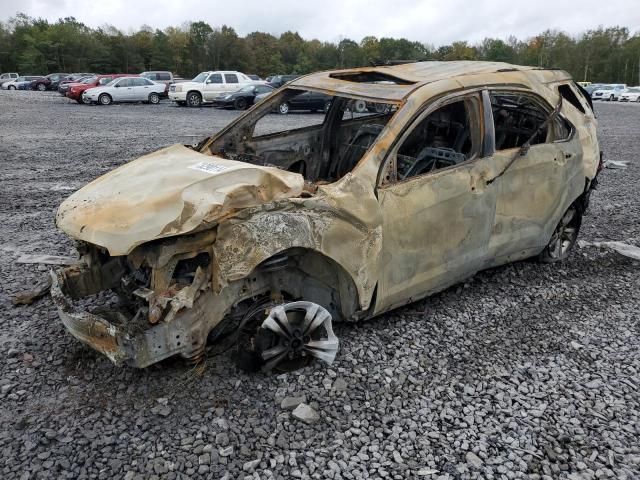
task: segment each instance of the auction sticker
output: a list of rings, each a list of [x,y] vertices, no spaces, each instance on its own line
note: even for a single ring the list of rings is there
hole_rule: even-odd
[[[228,169],[228,167],[221,165],[213,163],[207,162],[201,162],[193,166],[188,167],[188,168],[214,174],[224,171]]]

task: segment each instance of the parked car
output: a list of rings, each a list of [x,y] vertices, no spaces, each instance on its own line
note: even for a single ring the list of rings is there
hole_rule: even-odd
[[[169,98],[181,106],[199,107],[203,104],[213,102],[216,97],[222,93],[229,93],[237,90],[247,85],[257,83],[243,73],[235,71],[210,71],[206,72],[202,72],[189,82],[185,82],[177,84],[171,85],[169,89]]]
[[[632,87],[624,90],[620,95],[619,102],[640,102],[640,87]]]
[[[272,88],[270,91],[262,93],[256,95],[254,99],[254,104],[257,104],[263,101],[275,92],[277,90]]]
[[[323,93],[308,91],[300,95],[290,98],[275,107],[279,114],[287,114],[292,111],[309,111],[313,112],[320,111],[326,112],[329,109],[331,101],[331,97]],[[367,111],[365,106],[363,111]],[[365,101],[361,102],[365,105]]]
[[[141,72],[140,76],[148,79],[157,83],[161,83],[165,85],[165,91],[162,95],[166,97],[168,94],[169,88],[171,84],[175,83],[175,79],[172,72],[168,71],[149,71],[147,72]]]
[[[601,87],[605,85],[606,84],[598,83],[591,83],[591,84],[585,87],[583,87],[586,92],[591,96],[592,96],[593,92]]]
[[[44,77],[39,76],[37,77],[33,77],[32,76],[33,80],[28,80],[21,82],[17,82],[14,84],[17,90],[31,90],[31,86],[34,81],[38,81],[43,79]]]
[[[57,90],[60,81],[65,78],[70,74],[67,73],[53,73],[39,79],[35,80],[31,82],[30,89],[35,90],[41,91],[50,90]]]
[[[611,84],[609,85],[604,85],[593,91],[592,98],[594,100],[617,101],[620,95],[626,88],[626,84]]]
[[[259,75],[253,74],[246,74],[248,75],[246,76],[255,81],[263,81],[260,77]]]
[[[213,102],[213,106],[224,108],[234,108],[238,110],[244,110],[253,104],[257,95],[265,94],[267,95],[273,92],[274,88],[269,85],[248,85],[232,93],[224,93],[215,98]]]
[[[0,74],[0,86],[1,88],[3,84],[7,82],[10,82],[16,79],[20,76],[18,73],[4,73]]]
[[[82,104],[83,100],[82,93],[87,90],[87,89],[105,85],[112,81],[114,78],[136,76],[138,75],[126,74],[107,74],[103,75],[96,75],[86,80],[81,83],[71,84],[65,96]]]
[[[82,93],[82,104],[98,103],[102,105],[108,105],[114,102],[147,102],[153,104],[158,104],[165,91],[166,84],[153,82],[147,78],[139,77],[120,77],[103,86],[91,88],[86,90]]]
[[[292,82],[195,147],[173,145],[124,164],[73,193],[58,209],[55,225],[73,239],[83,259],[52,274],[51,295],[64,325],[76,338],[105,354],[113,363],[144,367],[177,354],[194,362],[203,359],[207,342],[216,343],[219,352],[231,349],[240,368],[287,371],[306,365],[313,357],[332,363],[340,346],[332,322],[363,321],[456,284],[479,271],[533,256],[546,263],[566,260],[574,245],[602,164],[596,133],[597,121],[588,102],[566,72],[498,63],[466,62],[428,62],[314,73]],[[276,132],[257,129],[274,109],[306,91],[322,92],[332,99],[324,121]],[[345,115],[346,104],[354,98],[393,106],[389,113]],[[74,301],[112,289],[120,300],[89,313]],[[380,76],[393,80],[393,84],[373,84]]]
[[[19,84],[26,82],[30,84],[31,81],[43,77],[37,76],[20,76],[11,81],[5,82],[2,85],[2,89],[9,90],[17,90]]]
[[[279,88],[285,84],[286,83],[295,79],[299,78],[299,76],[297,75],[275,75],[268,80],[268,83],[275,88]]]
[[[66,92],[67,92],[71,85],[81,83],[95,76],[95,74],[72,74],[65,79],[60,82],[58,86],[58,91],[62,96],[66,96]]]

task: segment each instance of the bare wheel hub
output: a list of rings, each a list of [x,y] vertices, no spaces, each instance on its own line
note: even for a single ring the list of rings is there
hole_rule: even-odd
[[[308,364],[313,356],[329,364],[335,359],[339,342],[332,329],[332,318],[329,312],[319,305],[311,302],[299,301],[273,307],[259,329],[255,339],[263,362],[262,369],[266,371],[274,369],[285,371],[291,371]]]

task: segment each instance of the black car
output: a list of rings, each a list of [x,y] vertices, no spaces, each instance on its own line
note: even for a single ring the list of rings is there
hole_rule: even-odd
[[[273,76],[269,81],[269,84],[273,86],[275,88],[279,88],[283,85],[290,81],[295,80],[293,79],[299,78],[299,75],[275,75],[277,76]]]
[[[281,103],[277,108],[278,113],[282,114],[286,114],[292,111],[301,111],[301,110],[314,112],[319,111],[327,112],[330,105],[331,97],[325,94],[315,92],[307,91],[291,98],[286,102]]]
[[[274,88],[269,85],[248,85],[235,92],[222,94],[215,98],[213,102],[214,106],[222,108],[234,108],[238,110],[243,110],[253,105],[256,95],[258,95],[273,92]]]
[[[48,90],[57,90],[60,82],[70,74],[66,73],[52,73],[38,80],[34,80],[31,84],[30,88],[33,90],[43,91]]]

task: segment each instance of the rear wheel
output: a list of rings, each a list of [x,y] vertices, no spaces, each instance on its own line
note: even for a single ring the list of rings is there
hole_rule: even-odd
[[[247,108],[248,104],[247,100],[243,97],[238,97],[234,102],[234,108],[238,110],[244,110]]]
[[[612,94],[611,96],[610,94],[609,101],[614,101],[614,95]]]
[[[11,84],[8,88],[8,90],[16,90],[16,87],[12,85]]]
[[[44,91],[46,90],[46,86],[44,84],[40,83],[36,85],[38,86],[36,87],[38,91]]]
[[[280,104],[278,107],[278,111],[279,113],[284,115],[289,113],[289,108],[290,110],[289,104],[285,102],[285,103]]]
[[[190,107],[200,107],[202,103],[202,98],[199,92],[189,92],[187,95],[187,105]]]
[[[160,101],[160,97],[158,93],[152,92],[154,93],[149,94],[148,101],[151,104],[158,104]]]
[[[581,224],[582,216],[582,211],[575,206],[577,205],[572,205],[565,213],[556,227],[548,244],[538,257],[540,261],[547,263],[552,263],[561,261],[567,258],[570,252],[576,243]]]
[[[109,105],[112,103],[112,99],[110,95],[106,94],[101,94],[98,99],[99,103],[102,105]]]

